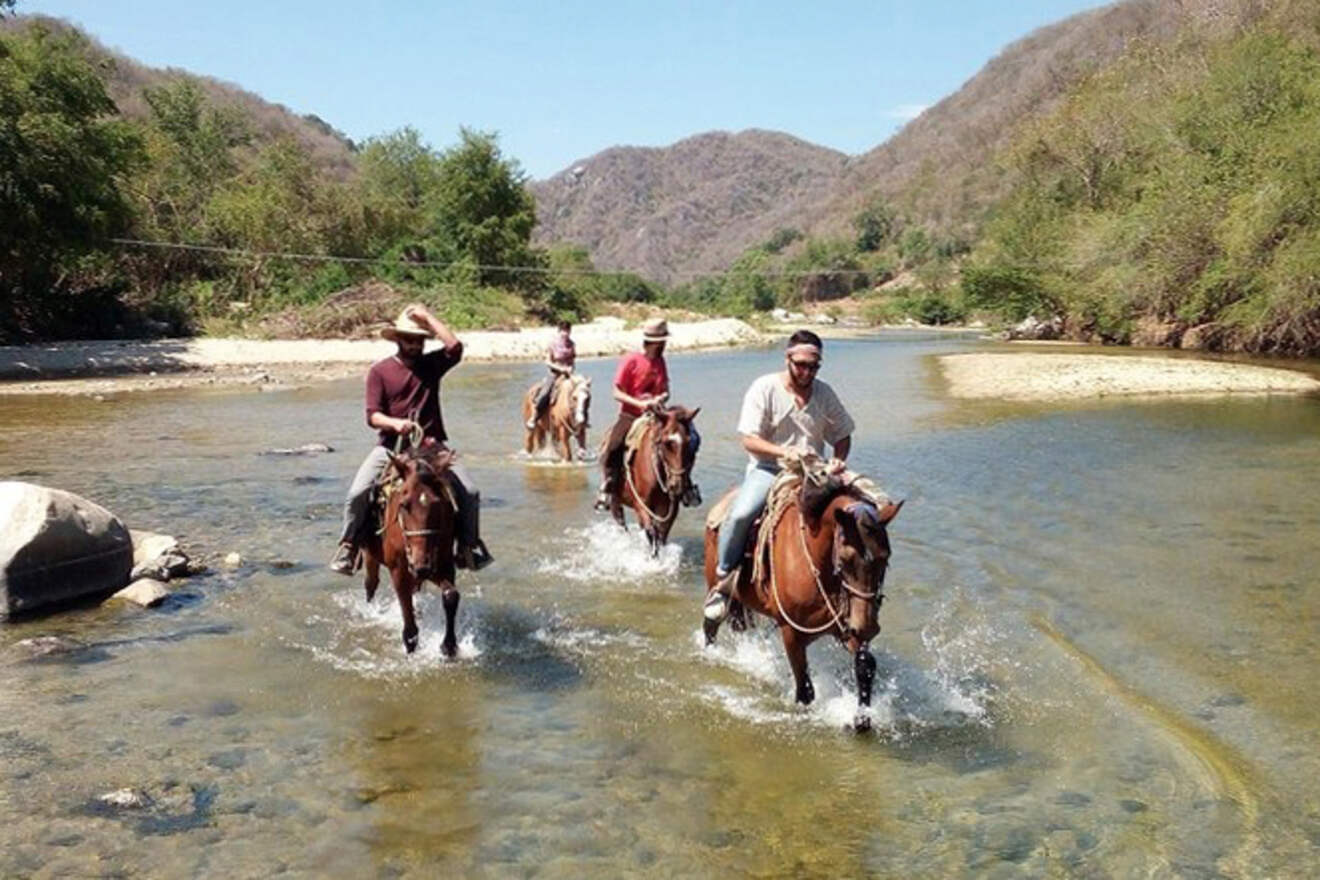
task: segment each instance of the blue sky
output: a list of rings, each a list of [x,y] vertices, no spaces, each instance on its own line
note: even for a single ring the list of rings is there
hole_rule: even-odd
[[[245,0],[182,4],[175,0],[19,0],[17,11],[67,17],[107,45],[152,66],[174,66],[226,80],[301,113],[315,113],[357,141],[411,124],[438,148],[454,143],[459,125],[499,133],[502,149],[535,178],[544,178],[611,145],[660,146],[708,130],[773,129],[855,155],[886,140],[917,112],[958,88],[1004,46],[1036,28],[1100,4],[1090,0],[945,0],[662,2],[591,0],[557,3],[480,2]]]

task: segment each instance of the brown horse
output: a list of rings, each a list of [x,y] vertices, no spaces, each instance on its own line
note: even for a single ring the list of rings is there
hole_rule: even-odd
[[[761,522],[759,527],[773,529],[761,581],[753,584],[753,549],[744,561],[729,612],[736,630],[744,624],[744,609],[752,609],[777,623],[795,679],[797,703],[810,704],[815,696],[807,665],[806,647],[819,636],[832,633],[853,653],[859,705],[869,707],[876,665],[868,644],[879,633],[878,611],[883,598],[883,584],[890,555],[887,528],[904,502],[879,504],[864,494],[849,491],[840,478],[831,476],[820,486],[803,478],[795,501],[782,508],[776,522]],[[716,583],[718,527],[707,528],[705,539],[705,577],[709,588]],[[707,645],[714,642],[720,623],[704,621]],[[853,723],[858,731],[870,729],[870,718],[860,710]],[[753,533],[747,544],[758,546]]]
[[[626,525],[622,508],[625,503],[633,508],[639,524],[647,536],[653,556],[657,554],[667,540],[690,480],[696,453],[693,442],[693,421],[700,410],[676,406],[652,411],[646,425],[642,428],[635,453],[624,461],[622,479],[618,481],[611,507],[612,516],[622,526]]]
[[[535,429],[526,431],[525,452],[529,455],[544,447],[549,439],[554,439],[563,462],[572,462],[573,456],[571,440],[576,438],[579,449],[579,457],[586,458],[586,430],[588,425],[591,390],[590,378],[579,374],[571,374],[556,382],[550,404],[545,412],[537,419]],[[524,424],[533,417],[536,396],[542,384],[538,381],[525,393],[522,403],[522,413]]]
[[[373,599],[379,583],[379,569],[382,563],[388,568],[403,617],[403,642],[408,653],[414,652],[418,642],[418,631],[412,595],[419,591],[427,579],[441,588],[447,628],[442,645],[445,656],[452,658],[456,653],[455,618],[460,596],[454,585],[455,575],[454,540],[457,509],[447,473],[452,454],[449,450],[436,448],[417,450],[411,447],[398,455],[393,455],[381,479],[381,500],[378,506],[379,531],[372,530],[363,546],[366,598],[369,603]]]

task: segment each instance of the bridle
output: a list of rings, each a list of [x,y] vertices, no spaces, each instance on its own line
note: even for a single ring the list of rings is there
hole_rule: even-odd
[[[849,631],[843,621],[848,611],[849,596],[867,602],[883,598],[883,594],[878,587],[869,593],[852,586],[843,575],[837,559],[834,559],[834,572],[836,579],[845,592],[837,610],[831,601],[829,593],[824,586],[820,571],[813,561],[806,539],[806,519],[799,507],[798,513],[799,521],[798,532],[802,554],[812,575],[817,590],[832,618],[820,627],[806,627],[793,620],[784,609],[779,592],[775,573],[773,553],[769,553],[769,568],[771,589],[779,614],[790,627],[803,634],[815,635],[837,627],[841,635],[847,635]],[[775,527],[763,522],[762,527]],[[832,550],[832,557],[838,552]],[[887,569],[887,559],[883,565]],[[843,527],[836,523],[835,528]]]
[[[657,485],[663,488],[668,502],[666,515],[662,517],[650,509],[636,486],[631,467],[626,467],[625,471],[628,485],[637,503],[652,521],[664,524],[671,523],[676,517],[679,508],[678,499],[682,494],[684,484],[689,468],[685,467],[674,469],[665,462],[662,450],[663,440],[663,427],[657,419],[655,435],[650,445],[651,457],[651,469]],[[683,460],[682,452],[690,442],[690,434],[685,438],[680,450],[679,461]]]

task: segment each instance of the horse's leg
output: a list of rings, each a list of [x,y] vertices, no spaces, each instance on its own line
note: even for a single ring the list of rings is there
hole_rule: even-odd
[[[854,654],[854,665],[858,691],[859,709],[854,721],[854,728],[858,733],[871,729],[871,719],[865,708],[871,705],[872,688],[876,670],[876,661],[869,648],[869,643],[860,643],[853,639],[848,639]]]
[[[562,461],[571,463],[573,459],[571,441],[571,431],[566,427],[558,427],[557,430]]]
[[[807,645],[806,639],[789,625],[781,625],[781,635],[792,670],[796,686],[796,701],[801,704],[808,705],[813,702],[815,697],[814,688],[809,675],[806,653]]]
[[[391,579],[398,599],[403,620],[403,640],[407,653],[411,654],[416,650],[418,642],[418,630],[413,599],[415,586],[404,565],[391,569]]]
[[[446,621],[446,630],[442,645],[442,650],[445,656],[451,659],[456,656],[458,646],[455,631],[455,624],[456,614],[460,599],[460,594],[451,582],[443,582],[442,587],[442,598]]]
[[[368,603],[372,602],[379,584],[379,574],[380,564],[379,560],[373,553],[364,552],[365,586],[366,599]]]

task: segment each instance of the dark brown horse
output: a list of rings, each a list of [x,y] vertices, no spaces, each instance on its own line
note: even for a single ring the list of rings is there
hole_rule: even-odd
[[[447,470],[453,453],[443,448],[430,447],[417,450],[410,448],[392,457],[381,480],[381,500],[378,506],[379,531],[373,530],[363,545],[366,599],[371,602],[379,583],[379,570],[382,562],[388,569],[403,617],[403,642],[408,653],[415,652],[419,635],[412,597],[428,579],[441,589],[446,621],[446,630],[442,646],[445,656],[452,658],[456,653],[455,618],[460,596],[454,585],[455,575],[454,543],[456,508]]]
[[[639,438],[635,454],[624,461],[623,474],[611,504],[611,513],[621,526],[625,524],[622,505],[632,506],[640,526],[647,536],[653,555],[666,543],[688,485],[695,462],[692,422],[700,410],[675,406],[653,410]]]
[[[744,622],[744,608],[771,618],[778,626],[795,679],[797,703],[808,704],[814,700],[814,689],[807,669],[807,646],[821,635],[835,635],[853,655],[860,707],[870,706],[876,663],[868,644],[879,633],[878,614],[890,551],[887,529],[903,502],[877,504],[871,497],[849,491],[838,477],[829,477],[822,486],[803,479],[795,502],[783,507],[776,523],[762,521],[760,528],[774,529],[760,582],[753,583],[753,559],[745,558],[729,613],[736,629]],[[718,528],[707,528],[705,542],[705,575],[708,587],[716,583]],[[707,644],[713,643],[720,625],[707,620],[704,626]],[[860,710],[853,724],[858,731],[870,728],[870,717]],[[747,543],[757,546],[754,533]]]

